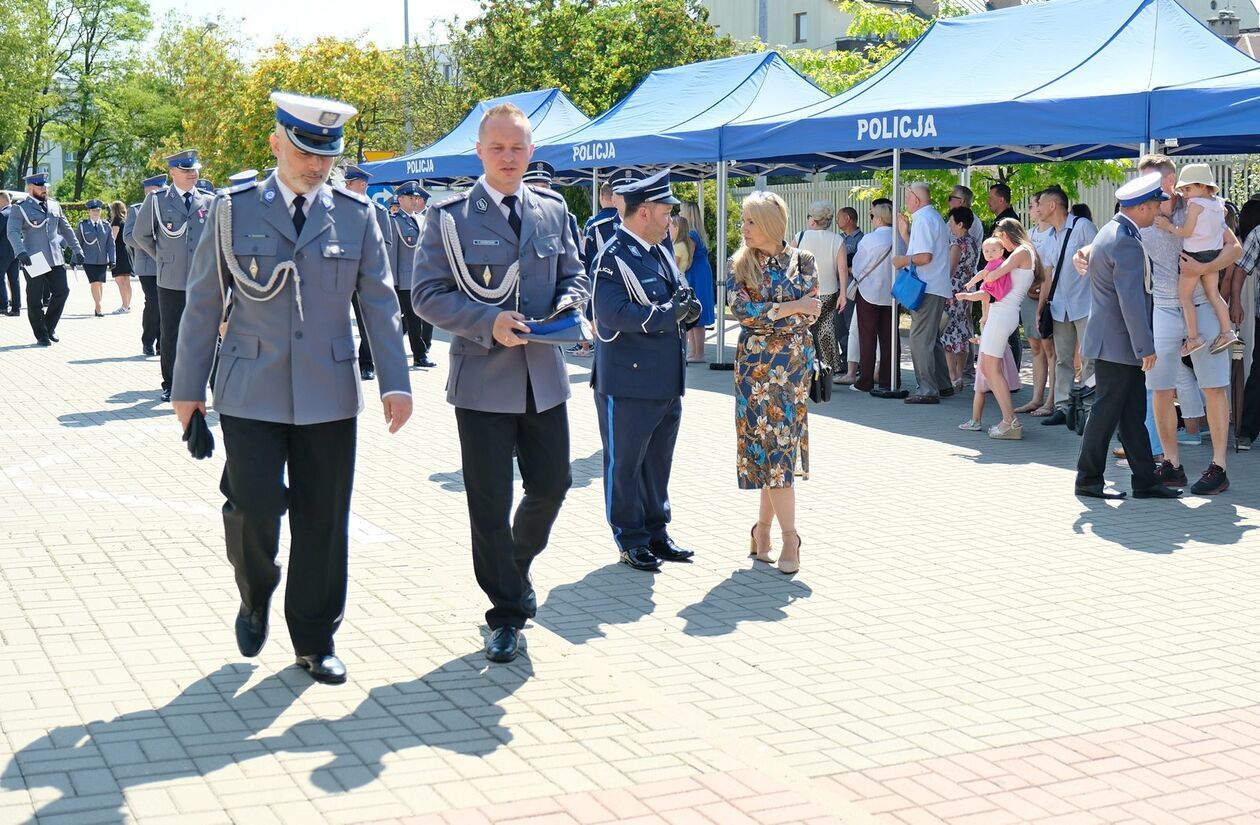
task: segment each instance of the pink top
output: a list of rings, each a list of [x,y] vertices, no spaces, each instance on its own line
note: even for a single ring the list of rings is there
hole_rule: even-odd
[[[990,294],[995,301],[1000,301],[1010,292],[1012,285],[1010,274],[1009,273],[995,280],[983,282],[981,286],[982,290]],[[984,268],[984,272],[993,272],[1002,266],[1004,261],[1001,257],[988,262]]]

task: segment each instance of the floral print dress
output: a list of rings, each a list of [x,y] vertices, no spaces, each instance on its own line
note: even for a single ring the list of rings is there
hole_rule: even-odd
[[[951,294],[945,303],[948,323],[943,332],[940,340],[945,352],[955,353],[968,352],[973,331],[972,303],[958,300],[953,296],[957,293],[966,291],[966,284],[977,272],[978,251],[973,238],[968,235],[953,238],[952,243],[960,248],[959,262],[951,277]]]
[[[741,489],[790,488],[796,478],[808,479],[808,435],[807,406],[815,356],[808,316],[790,315],[772,321],[768,314],[774,304],[800,299],[815,290],[818,284],[814,257],[809,253],[786,245],[778,256],[756,255],[763,276],[757,293],[751,295],[729,274],[727,281],[728,305],[741,327],[735,361],[737,460],[738,485]]]

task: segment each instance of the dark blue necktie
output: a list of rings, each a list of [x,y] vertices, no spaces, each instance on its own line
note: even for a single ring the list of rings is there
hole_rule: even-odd
[[[521,219],[516,211],[517,196],[513,195],[509,195],[502,198],[502,204],[508,208],[509,212],[508,217],[508,221],[512,229],[519,239],[521,232]]]
[[[186,211],[191,211],[192,197],[192,192],[190,191],[184,194],[184,199]]]
[[[293,221],[298,236],[300,236],[305,223],[306,217],[304,210],[305,198],[303,195],[297,195],[292,202],[293,208]]]

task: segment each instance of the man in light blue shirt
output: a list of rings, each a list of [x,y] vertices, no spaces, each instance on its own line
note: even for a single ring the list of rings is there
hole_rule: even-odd
[[[914,264],[919,278],[926,284],[926,290],[919,308],[911,312],[912,320],[910,339],[912,362],[918,387],[915,393],[906,399],[907,404],[937,404],[941,397],[951,397],[955,392],[951,382],[941,340],[942,319],[946,301],[952,295],[948,248],[950,235],[940,214],[930,203],[930,189],[926,183],[918,182],[909,185],[904,193],[907,209],[913,216],[913,223],[907,227],[906,216],[898,216],[899,232],[907,244],[906,254],[893,256],[893,266],[898,269]]]
[[[1046,290],[1053,322],[1053,336],[1055,347],[1054,413],[1042,422],[1046,426],[1066,424],[1066,410],[1075,379],[1074,358],[1078,342],[1083,340],[1091,309],[1091,287],[1088,279],[1077,275],[1071,263],[1076,251],[1091,244],[1098,232],[1092,221],[1070,215],[1067,196],[1060,187],[1052,187],[1042,192],[1038,202],[1041,218],[1050,226],[1046,249],[1050,254],[1042,256],[1042,264],[1046,269]],[[1081,384],[1089,383],[1094,371],[1093,361],[1082,356]]]

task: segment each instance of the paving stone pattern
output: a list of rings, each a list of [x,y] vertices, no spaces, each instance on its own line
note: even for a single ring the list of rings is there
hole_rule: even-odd
[[[1256,701],[1260,574],[1260,458],[1230,454],[1233,490],[1212,500],[1083,502],[1071,495],[1077,437],[1027,420],[1024,442],[996,442],[955,427],[969,415],[970,396],[917,408],[837,389],[830,405],[811,409],[812,478],[797,489],[804,570],[792,579],[745,557],[757,497],[735,488],[731,375],[692,366],[673,478],[674,537],[699,551],[695,564],[670,564],[656,577],[618,566],[604,518],[600,445],[584,360],[571,362],[573,488],[535,575],[542,607],[526,635],[529,655],[508,666],[488,666],[481,654],[484,599],[474,583],[455,425],[444,399],[446,344],[437,345],[438,370],[412,373],[417,414],[399,435],[386,434],[373,384],[360,426],[348,614],[337,641],[352,680],[341,688],[315,685],[293,663],[277,600],[270,643],[256,661],[238,656],[230,625],[238,604],[219,521],[221,453],[201,463],[187,456],[170,408],[157,400],[158,362],[139,355],[139,313],[96,319],[80,274],[54,348],[35,348],[23,317],[0,321],[0,823],[688,823],[1254,823],[1260,820],[1260,705]],[[1208,445],[1183,450],[1192,478],[1211,456]]]

